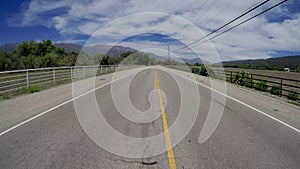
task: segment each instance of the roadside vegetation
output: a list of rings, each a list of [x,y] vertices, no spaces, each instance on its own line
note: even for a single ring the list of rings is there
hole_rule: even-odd
[[[18,45],[14,52],[0,52],[0,71],[16,70],[25,69],[29,69],[49,67],[68,66],[72,66],[75,64],[77,57],[77,53],[72,52],[70,53],[66,53],[63,48],[56,48],[50,40],[46,40],[41,42],[29,41],[25,41]]]
[[[294,91],[290,91],[292,92],[289,92],[288,97],[288,99],[295,101],[299,98],[299,94]]]
[[[41,68],[52,67],[71,66],[75,66],[79,53],[73,52],[68,53],[62,48],[58,48],[53,44],[51,40],[45,40],[41,42],[29,41],[25,41],[18,45],[15,51],[11,52],[0,52],[0,71],[16,70]],[[126,52],[118,56],[109,56],[105,54],[97,54],[93,56],[90,56],[82,52],[80,53],[81,63],[86,63],[88,64],[92,61],[101,65],[117,65],[124,61],[124,59],[127,58],[125,61],[129,64],[149,65],[153,65],[157,63],[154,58],[150,58],[148,54],[140,52]]]
[[[268,92],[274,95],[280,96],[284,95],[285,96],[290,100],[295,101],[299,100],[299,90],[295,91],[297,90],[289,89],[293,86],[296,87],[294,83],[299,83],[300,81],[299,82],[293,81],[290,85],[290,83],[287,84],[289,88],[284,91],[281,85],[277,83],[281,82],[279,77],[273,77],[276,79],[271,79],[265,80],[263,79],[269,78],[271,77],[266,76],[265,78],[262,74],[258,76],[262,79],[253,78],[252,75],[254,75],[248,72],[244,71],[238,71],[230,74],[229,75],[227,71],[227,75],[223,78],[217,72],[213,72],[210,68],[211,67],[206,65],[200,64],[199,64],[192,66],[190,65],[191,72],[197,74],[204,76],[209,76],[214,78],[223,79],[238,85],[243,86],[257,90],[263,92]],[[270,82],[273,80],[275,82]],[[226,70],[225,73],[226,74]],[[279,82],[278,81],[279,78]]]
[[[51,40],[46,40],[41,42],[29,41],[25,41],[18,45],[15,51],[11,52],[0,52],[0,71],[19,70],[26,69],[47,68],[52,67],[71,66],[75,66],[76,63],[80,63],[81,66],[86,65],[94,65],[96,62],[99,65],[119,65],[120,63],[124,64],[135,65],[153,65],[158,63],[155,58],[150,58],[147,53],[137,52],[127,52],[123,53],[119,56],[109,56],[105,54],[98,54],[91,56],[88,55],[83,52],[79,53],[72,52],[68,53],[62,48],[58,48],[53,44]],[[18,95],[38,92],[45,89],[62,84],[71,83],[71,77],[63,80],[58,79],[53,82],[45,83],[41,84],[37,83],[21,89],[5,92],[0,95],[0,100],[6,100]],[[0,74],[0,83],[8,85],[13,85],[14,81],[16,81],[22,77],[25,81],[26,73],[21,75],[16,73],[11,74]],[[45,70],[44,75],[48,77],[52,76],[52,70],[50,73]],[[110,73],[114,70],[103,70],[100,74]],[[57,75],[65,75],[70,72],[56,72]],[[29,77],[40,76],[41,70],[39,75],[35,75],[31,74]],[[4,82],[6,81],[13,81],[11,82]],[[22,80],[17,82],[23,82]]]

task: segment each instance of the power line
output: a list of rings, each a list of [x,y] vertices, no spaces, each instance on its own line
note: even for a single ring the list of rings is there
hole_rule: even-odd
[[[180,51],[184,49],[189,48],[188,46],[191,46],[197,43],[203,39],[207,37],[216,32],[232,23],[237,20],[251,12],[259,7],[263,5],[269,1],[271,0],[266,0],[264,1],[250,9],[245,12],[237,17],[233,19],[227,23],[217,29],[213,31],[201,38],[193,42],[188,45],[181,48],[177,49],[172,52],[175,52]]]
[[[287,1],[289,0],[283,0],[285,1],[281,1],[280,3],[276,3],[278,4],[271,6],[273,7],[268,8],[265,10],[251,17],[246,20],[245,20],[242,22],[222,32],[212,37],[207,40],[202,42],[199,44],[197,45],[200,45],[217,37],[237,27],[249,21],[262,14],[278,6]]]
[[[223,9],[219,11],[219,13],[215,15],[215,16],[210,19],[208,19],[210,20],[206,22],[207,25],[214,19],[228,8],[233,2],[233,0],[230,0],[230,1]]]
[[[198,19],[199,19],[203,16],[206,15],[206,14],[214,4],[215,4],[216,0],[214,0],[207,9]]]
[[[206,22],[206,26],[207,25],[215,18],[220,14],[233,3],[233,0],[232,0],[229,4],[222,9],[219,13],[208,21]],[[260,0],[262,1],[257,2],[249,7],[250,8],[245,9],[242,13],[243,13],[255,6],[262,2],[264,0]],[[237,17],[241,14],[238,14],[234,17]]]
[[[205,0],[201,7],[198,11],[195,16],[197,16],[200,12],[200,10],[201,12],[204,6],[205,6],[208,1],[209,0]]]

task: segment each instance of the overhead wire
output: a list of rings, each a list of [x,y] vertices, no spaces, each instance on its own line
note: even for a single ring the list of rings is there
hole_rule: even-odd
[[[207,9],[208,10],[204,10],[206,11],[200,16],[199,16],[198,20],[199,19],[203,16],[206,15],[206,14],[215,3],[217,0],[214,0]]]
[[[203,7],[205,6],[208,1],[209,0],[205,0],[201,7],[198,11],[195,16],[199,15],[200,11],[202,11]]]
[[[230,6],[231,6],[231,5],[233,2],[233,0],[229,0],[231,1],[221,10],[214,16],[208,20],[205,24],[207,24],[207,25],[218,16],[222,13]]]
[[[207,40],[200,43],[197,45],[200,45],[217,37],[233,29],[234,29],[239,26],[251,20],[264,13],[278,6],[287,1],[289,0],[283,0],[285,1],[281,1],[281,2],[276,4],[271,7],[270,7],[265,10],[264,10],[261,12],[247,19],[242,22],[241,22],[238,24],[220,33],[212,37]]]
[[[197,40],[191,43],[186,46],[180,48],[173,51],[171,52],[175,52],[180,51],[184,49],[188,48],[193,45],[197,43],[203,39],[209,36],[225,27],[239,19],[256,9],[261,6],[270,1],[271,0],[266,0],[262,2],[255,6],[238,16],[233,19],[222,26],[216,29],[208,34]]]

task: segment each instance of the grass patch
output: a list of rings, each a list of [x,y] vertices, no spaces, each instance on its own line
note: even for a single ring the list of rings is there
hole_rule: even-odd
[[[265,80],[263,80],[259,81],[257,84],[256,82],[255,89],[259,91],[264,91],[262,92],[267,91],[268,88],[267,83]]]
[[[244,71],[238,71],[233,78],[233,83],[235,83],[239,85],[249,87],[251,88],[252,86],[251,79],[249,73],[248,73]]]
[[[298,100],[299,95],[297,95],[299,94],[294,91],[292,91],[288,93],[288,97],[287,98],[294,101]]]
[[[11,93],[5,93],[4,95],[3,93],[2,99],[5,100],[11,99],[12,96]]]
[[[253,86],[252,82],[250,78],[245,78],[244,81],[244,85],[247,87],[252,88]]]
[[[281,91],[281,89],[279,85],[273,85],[270,90],[270,93],[276,95],[280,95]]]
[[[41,91],[42,89],[41,85],[33,85],[29,86],[29,87],[25,89],[25,93],[33,93]]]

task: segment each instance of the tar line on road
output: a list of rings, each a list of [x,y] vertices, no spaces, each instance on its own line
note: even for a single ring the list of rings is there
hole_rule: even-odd
[[[154,70],[155,79],[154,82],[154,88],[158,90],[158,93],[160,106],[162,117],[163,126],[165,139],[166,143],[168,158],[169,164],[169,168],[172,169],[176,169],[176,164],[174,155],[173,151],[170,137],[168,129],[168,125],[165,113],[165,110],[162,99],[160,87],[158,80],[158,78],[156,70]]]

